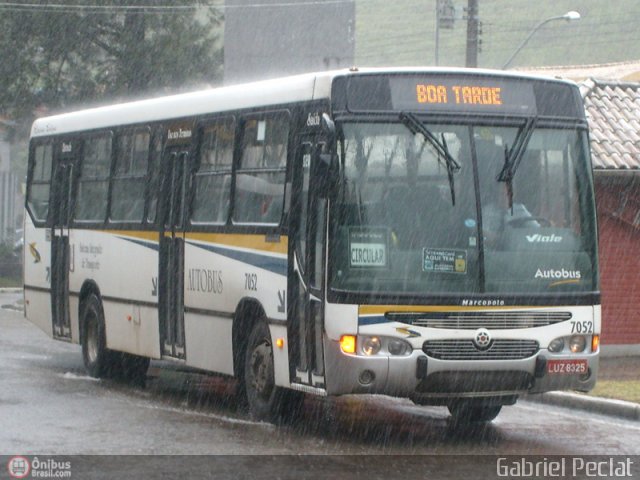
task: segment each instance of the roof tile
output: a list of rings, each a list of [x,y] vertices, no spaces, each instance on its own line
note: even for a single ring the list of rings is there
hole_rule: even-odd
[[[640,169],[640,83],[625,83],[591,79],[581,87],[591,133],[593,164],[595,169]]]

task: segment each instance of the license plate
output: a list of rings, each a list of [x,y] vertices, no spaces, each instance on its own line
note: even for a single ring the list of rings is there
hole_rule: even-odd
[[[587,360],[581,359],[577,359],[573,360],[547,360],[547,373],[553,375],[570,375],[587,373],[588,367]]]

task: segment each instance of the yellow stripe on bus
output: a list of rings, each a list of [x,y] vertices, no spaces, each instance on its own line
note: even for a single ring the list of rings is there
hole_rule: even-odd
[[[288,236],[281,236],[275,241],[268,240],[269,236],[262,234],[245,234],[205,233],[191,232],[186,234],[187,240],[193,240],[232,247],[256,250],[267,252],[284,254],[288,254]]]
[[[288,254],[288,236],[282,235],[271,241],[270,236],[262,234],[245,234],[235,233],[231,234],[221,233],[212,233],[190,232],[185,234],[186,239],[233,247],[250,249],[265,252],[284,254]],[[158,242],[160,234],[156,231],[107,230],[103,233],[151,241]],[[171,232],[165,232],[164,237],[171,236]]]
[[[156,242],[160,241],[159,240],[159,232],[155,231],[142,231],[120,230],[104,230],[103,233],[139,239]]]

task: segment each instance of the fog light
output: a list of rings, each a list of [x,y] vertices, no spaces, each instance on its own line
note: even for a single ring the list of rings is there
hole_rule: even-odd
[[[583,382],[584,382],[588,381],[591,377],[592,374],[591,369],[588,368],[586,373],[580,375],[579,380]]]
[[[362,351],[364,354],[369,356],[377,354],[381,348],[381,342],[379,337],[365,337],[362,346]]]
[[[551,341],[548,347],[548,351],[555,353],[561,352],[564,348],[564,341],[562,338],[558,338]]]
[[[411,349],[411,347],[408,343],[401,340],[395,339],[391,339],[388,343],[388,350],[391,355],[397,355],[395,356],[405,355],[409,353]]]
[[[569,344],[569,347],[572,353],[579,353],[584,351],[586,347],[586,337],[582,336],[575,335],[571,337]]]
[[[372,383],[375,379],[375,373],[369,370],[365,370],[360,374],[359,378],[359,382],[363,385],[368,385]]]

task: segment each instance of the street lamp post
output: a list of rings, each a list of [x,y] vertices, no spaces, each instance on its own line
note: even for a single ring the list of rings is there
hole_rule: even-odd
[[[576,11],[570,11],[563,15],[551,17],[541,22],[534,27],[505,63],[501,69],[507,69],[511,63],[516,56],[522,49],[536,32],[543,26],[548,23],[557,20],[566,20],[567,22],[579,20],[582,16]]]

